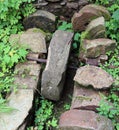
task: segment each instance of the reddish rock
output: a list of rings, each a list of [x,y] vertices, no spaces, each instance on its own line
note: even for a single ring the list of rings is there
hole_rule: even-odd
[[[112,122],[107,118],[97,114],[96,113],[92,111],[74,110],[70,110],[62,114],[60,118],[59,125],[60,130],[113,130]]]
[[[104,70],[99,67],[88,65],[86,66],[80,67],[77,71],[75,76],[74,79],[79,85],[86,87],[93,86],[93,88],[98,89],[105,89],[110,88],[114,81],[111,75],[110,75]]]
[[[81,109],[92,110],[97,111],[96,108],[100,106],[99,105],[101,98],[99,91],[96,91],[92,89],[88,89],[78,86],[80,85],[75,85],[74,87],[73,98],[72,102],[71,109]]]
[[[101,6],[90,4],[92,5],[87,5],[81,9],[77,14],[76,12],[72,18],[73,29],[76,31],[81,31],[85,30],[88,23],[92,20],[98,17],[99,17],[103,16],[107,21],[110,17],[110,15],[106,8]]]

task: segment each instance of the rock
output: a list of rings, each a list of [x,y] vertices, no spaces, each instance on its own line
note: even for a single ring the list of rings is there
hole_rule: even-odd
[[[58,2],[62,0],[48,0],[46,1],[53,2]]]
[[[15,66],[15,71],[17,71],[17,75],[22,75],[20,76],[24,75],[25,77],[29,75],[30,76],[37,76],[38,78],[41,68],[42,67],[38,64],[30,63],[30,64],[27,62],[23,62],[25,63],[20,63]]]
[[[89,89],[81,87],[82,86],[76,85],[74,87],[73,98],[71,106],[71,109],[76,109],[89,110],[98,111],[95,109],[99,107],[100,100],[101,102],[101,97],[100,92],[94,90],[90,88]]]
[[[23,22],[25,29],[33,28],[34,27],[39,28],[45,31],[46,33],[46,31],[49,32],[54,32],[56,27],[55,26],[55,19],[56,21],[55,15],[47,11],[42,10],[38,10],[38,11],[31,15],[27,18],[25,18]]]
[[[88,65],[86,66],[80,67],[77,71],[75,76],[74,79],[79,85],[84,86],[84,87],[93,86],[93,88],[98,89],[106,89],[110,87],[112,86],[110,85],[112,85],[114,81],[111,75],[110,75],[104,70],[99,67]]]
[[[106,53],[106,52],[114,50],[116,46],[116,41],[114,40],[102,38],[98,38],[100,39],[88,40],[86,40],[86,39],[82,41],[80,49],[80,53],[79,55],[80,57],[95,58],[101,55],[107,54]]]
[[[102,16],[107,20],[109,20],[110,16],[110,15],[106,8],[98,5],[88,4],[90,5],[87,5],[80,10],[79,12],[74,14],[72,18],[72,22],[73,28],[75,31],[81,31],[85,30],[87,25],[88,25],[88,23],[94,19]]]
[[[12,111],[14,112],[8,113],[1,113],[0,116],[0,129],[3,130],[15,130],[23,123],[25,119],[28,115],[31,108],[32,108],[33,98],[33,91],[31,88],[30,90],[19,89],[15,94],[13,91],[8,99],[9,102],[8,105],[16,110]]]
[[[39,57],[39,53],[28,53],[27,56],[28,59],[29,57],[33,59],[38,59]],[[26,62],[33,64],[33,63],[36,64],[37,62],[38,61],[29,60]]]
[[[85,31],[86,31],[86,34],[84,39],[89,39],[104,38],[106,36],[105,23],[104,17],[100,17],[98,18],[97,18],[91,21],[87,27]]]
[[[12,42],[18,42],[19,44],[27,46],[27,48],[31,50],[33,54],[34,53],[46,53],[47,52],[46,48],[45,35],[39,31],[40,32],[35,31],[37,32],[34,31],[34,28],[31,33],[31,29],[30,31],[27,31],[20,35],[19,34],[15,34],[11,35],[9,41]]]
[[[38,77],[34,76],[26,76],[28,77],[20,76],[15,76],[15,78],[14,85],[17,87],[15,88],[26,89],[30,89],[37,90]],[[12,87],[14,88],[16,87]]]
[[[63,87],[64,82],[65,78],[65,73],[67,64],[70,51],[71,43],[73,35],[73,33],[59,30],[57,30],[54,34],[49,47],[47,62],[45,69],[42,75],[41,86],[41,94],[46,98],[53,100],[59,100]]]
[[[92,111],[74,110],[71,110],[67,111],[61,115],[59,123],[59,126],[60,130],[114,130],[114,128],[112,124],[111,120],[110,120],[107,118],[103,116],[99,115]]]

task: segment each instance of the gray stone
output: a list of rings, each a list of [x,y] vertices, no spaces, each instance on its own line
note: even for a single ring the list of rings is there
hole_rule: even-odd
[[[93,88],[98,89],[105,89],[110,88],[114,81],[111,75],[110,75],[104,70],[99,67],[88,65],[86,66],[80,67],[77,71],[75,76],[74,79],[77,83],[85,87],[93,86]]]
[[[106,37],[105,22],[104,17],[100,17],[98,18],[97,18],[91,21],[87,27],[85,31],[86,31],[86,34],[84,39],[91,39],[102,38]]]
[[[15,34],[11,35],[9,41],[12,42],[18,43],[25,46],[29,49],[34,53],[45,53],[47,52],[46,49],[45,35],[39,31],[40,32],[36,31],[35,33],[34,28],[31,33],[31,30],[23,33],[24,34],[18,35],[20,34]]]
[[[80,10],[79,12],[74,14],[72,18],[72,22],[73,28],[75,31],[81,31],[85,30],[89,22],[96,18],[103,16],[106,20],[109,20],[110,16],[109,12],[108,11],[105,7],[97,5],[91,4],[89,5],[87,5]]]
[[[17,75],[21,75],[22,77],[22,75],[26,76],[30,75],[28,76],[37,76],[38,78],[41,68],[40,64],[37,64],[25,62],[24,63],[20,63],[15,66],[15,71],[17,71]]]
[[[95,89],[88,88],[88,89],[75,84],[74,88],[73,97],[72,103],[71,105],[71,109],[76,109],[89,110],[98,111],[95,109],[99,107],[99,104],[101,100],[101,96],[100,94],[101,92],[93,90]]]
[[[27,56],[28,59],[29,57],[33,59],[38,59],[39,57],[39,53],[28,53]],[[38,62],[36,61],[30,60],[26,61],[31,64],[34,64],[32,63],[36,64]]]
[[[58,2],[62,0],[48,0],[46,1],[53,2]]]
[[[41,10],[36,10],[38,11],[34,13],[27,18],[25,18],[23,22],[25,29],[33,28],[34,27],[39,28],[45,31],[46,33],[46,31],[51,32],[55,31],[55,27],[56,29],[55,24],[55,19],[56,21],[55,15],[47,11]]]
[[[54,34],[49,47],[47,63],[44,71],[42,75],[41,90],[41,94],[46,98],[53,100],[59,100],[63,87],[65,77],[65,73],[68,59],[70,51],[71,43],[73,35],[73,33],[59,30],[57,30]]]
[[[97,38],[99,39],[89,40],[84,39],[81,44],[80,51],[79,57],[80,55],[80,57],[95,58],[101,55],[107,54],[106,53],[106,52],[114,50],[116,46],[116,41],[114,40],[102,38]]]
[[[1,113],[0,116],[0,129],[3,130],[16,130],[23,122],[28,115],[31,108],[32,108],[33,98],[33,91],[32,89],[28,90],[20,89],[15,93],[13,91],[8,99],[9,102],[8,105],[16,110],[12,111],[14,112],[8,113]]]
[[[112,124],[111,120],[110,120],[107,118],[103,116],[99,115],[92,111],[74,110],[71,110],[67,111],[61,115],[59,123],[59,129],[62,130],[114,130],[114,128]]]
[[[27,77],[21,76],[15,76],[14,84],[14,88],[13,86],[14,89],[16,85],[16,88],[23,89],[30,89],[37,90],[38,77],[36,76],[25,76]]]

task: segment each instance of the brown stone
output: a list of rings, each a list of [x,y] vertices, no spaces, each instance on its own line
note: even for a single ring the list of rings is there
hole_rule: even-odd
[[[90,21],[94,19],[102,16],[107,20],[110,18],[110,15],[106,8],[101,6],[90,4],[92,5],[87,5],[81,9],[77,14],[76,12],[72,18],[73,29],[76,31],[82,31],[86,29],[87,25]]]
[[[107,118],[97,114],[96,113],[92,111],[78,110],[71,110],[67,111],[61,115],[59,123],[59,126],[60,130],[112,130],[115,128],[113,128],[111,120],[110,120]]]
[[[95,91],[94,89],[89,88],[87,89],[78,85],[75,85],[74,87],[73,98],[71,106],[71,109],[81,109],[97,111],[96,108],[100,107],[99,106],[99,104],[101,100],[100,92],[99,91]]]
[[[93,88],[98,89],[105,89],[110,88],[114,81],[111,75],[110,75],[104,70],[99,67],[88,65],[86,66],[80,67],[77,71],[75,76],[74,79],[79,85],[86,87],[93,86]]]
[[[107,54],[105,53],[107,52],[115,49],[116,45],[116,41],[114,40],[103,38],[97,38],[99,39],[90,40],[86,40],[86,39],[82,41],[80,49],[80,53],[79,55],[80,57],[95,58],[101,55]]]
[[[102,38],[106,37],[105,22],[104,17],[100,17],[98,18],[97,18],[91,21],[87,27],[85,31],[86,33],[84,40],[85,39],[93,39]]]

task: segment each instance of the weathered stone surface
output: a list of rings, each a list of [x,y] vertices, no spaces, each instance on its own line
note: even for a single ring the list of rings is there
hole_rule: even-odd
[[[42,35],[44,34],[39,31],[39,32],[36,31],[35,33],[34,28],[32,32],[30,31],[32,30],[22,33],[24,34],[18,35],[20,34],[15,34],[11,35],[9,40],[11,41],[9,42],[18,42],[20,44],[27,46],[28,50],[29,49],[34,53],[46,53],[47,52],[46,49],[45,35]]]
[[[33,76],[25,76],[27,77],[21,76],[15,76],[15,79],[14,84],[17,88],[24,89],[30,89],[37,90],[38,78],[39,77]]]
[[[110,15],[106,8],[101,6],[90,4],[92,5],[87,5],[81,9],[77,14],[76,12],[72,18],[73,29],[76,31],[81,31],[85,30],[88,23],[94,19],[102,16],[107,20],[110,18]]]
[[[84,39],[93,39],[100,38],[104,38],[106,36],[105,32],[106,34],[105,26],[105,22],[104,17],[100,17],[98,18],[97,18],[91,21],[87,27],[85,31],[86,31],[86,34]]]
[[[56,21],[55,15],[47,11],[42,10],[38,10],[38,11],[34,13],[27,18],[25,18],[23,22],[25,29],[33,28],[34,27],[39,28],[45,31],[46,33],[46,31],[51,32],[55,31],[55,19]]]
[[[53,2],[57,2],[62,0],[48,0],[46,1]]]
[[[41,68],[42,67],[38,64],[31,63],[25,62],[24,63],[20,63],[15,66],[15,71],[17,71],[17,74],[22,76],[22,75],[26,76],[30,75],[28,76],[37,76],[38,78]]]
[[[111,86],[114,81],[111,75],[110,75],[104,70],[99,67],[88,65],[87,66],[81,67],[78,69],[74,78],[75,81],[79,84],[85,87],[92,86],[96,89],[105,89],[111,87]]]
[[[65,73],[68,59],[71,45],[71,41],[73,36],[73,33],[59,30],[57,30],[54,34],[49,47],[47,63],[44,71],[42,75],[41,90],[41,94],[46,98],[53,100],[59,100],[63,87],[65,77]]]
[[[3,130],[16,130],[23,122],[28,115],[29,114],[29,110],[32,108],[33,98],[33,91],[32,89],[28,90],[20,89],[15,93],[12,93],[8,99],[9,103],[8,105],[13,108],[16,109],[12,112],[7,114],[8,113],[1,113],[0,116],[0,129]]]
[[[101,55],[107,54],[105,53],[107,52],[115,49],[116,45],[116,41],[114,40],[102,38],[98,38],[100,39],[88,40],[86,40],[86,39],[82,41],[80,49],[80,55],[79,55],[80,57],[95,58]]]
[[[59,125],[60,130],[112,130],[114,129],[112,125],[112,122],[107,118],[103,116],[99,115],[92,111],[74,110],[70,110],[62,114],[60,118]]]
[[[89,89],[81,87],[82,86],[76,85],[74,87],[73,98],[71,106],[71,109],[78,109],[87,110],[91,110],[96,111],[96,108],[99,107],[99,104],[101,100],[100,92],[99,91],[95,91],[94,89],[89,88]]]
[[[29,58],[29,57],[33,59],[38,59],[39,57],[39,53],[28,53],[26,57]],[[36,64],[37,62],[38,61],[29,60],[26,62],[33,64],[33,63]]]

